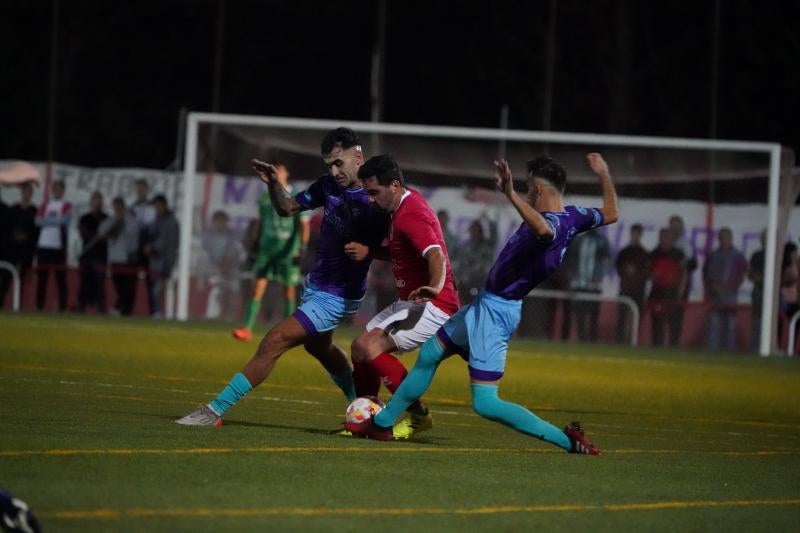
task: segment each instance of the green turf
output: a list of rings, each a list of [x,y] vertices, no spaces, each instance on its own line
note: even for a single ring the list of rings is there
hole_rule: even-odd
[[[345,401],[316,362],[298,349],[285,355],[272,377],[229,413],[222,428],[187,428],[171,422],[211,398],[250,357],[255,344],[242,345],[229,338],[226,326],[34,315],[0,314],[0,482],[28,502],[49,531],[347,530],[638,531],[699,531],[721,528],[743,531],[800,531],[800,363],[785,359],[514,341],[500,396],[523,404],[558,425],[580,418],[593,440],[607,452],[602,458],[567,455],[548,445],[477,417],[470,409],[465,364],[455,357],[444,363],[427,397],[436,427],[413,442],[383,443],[329,436],[341,419]],[[346,347],[355,331],[337,333],[339,342]]]

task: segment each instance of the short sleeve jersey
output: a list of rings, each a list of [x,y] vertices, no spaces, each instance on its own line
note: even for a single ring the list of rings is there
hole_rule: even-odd
[[[302,208],[307,210],[323,207],[324,211],[313,269],[309,274],[310,281],[319,289],[332,295],[350,299],[362,299],[366,290],[366,279],[371,260],[367,259],[363,261],[352,261],[344,252],[344,247],[348,242],[355,241],[371,247],[380,246],[386,236],[388,227],[388,216],[372,204],[369,197],[363,188],[347,189],[340,187],[332,176],[324,175],[318,179],[305,190],[296,195],[295,199]]]
[[[400,298],[405,300],[414,289],[430,284],[428,264],[424,256],[432,247],[440,247],[445,258],[445,280],[442,289],[432,303],[441,310],[452,315],[458,310],[460,303],[442,230],[439,221],[421,194],[409,188],[392,216],[389,232],[389,248],[392,264],[392,268]]]
[[[603,224],[603,217],[598,209],[576,206],[566,206],[563,212],[543,212],[542,215],[553,231],[553,236],[550,240],[539,238],[525,221],[510,238],[502,250],[489,273],[485,288],[489,292],[509,300],[518,300],[523,298],[537,285],[549,277],[562,262],[568,247],[576,235]]]

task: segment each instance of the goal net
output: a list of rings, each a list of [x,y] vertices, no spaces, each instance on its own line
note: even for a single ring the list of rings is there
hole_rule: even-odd
[[[799,191],[792,173],[795,158],[790,150],[768,143],[541,132],[192,113],[188,115],[183,193],[194,201],[182,202],[180,263],[178,271],[177,316],[181,319],[221,318],[238,321],[252,291],[247,258],[251,250],[258,199],[265,188],[253,174],[248,161],[254,158],[285,163],[297,192],[326,171],[320,159],[320,141],[326,132],[338,126],[352,127],[359,135],[366,156],[389,152],[396,156],[410,186],[421,191],[446,223],[449,250],[462,301],[469,301],[481,287],[496,254],[522,221],[505,197],[493,189],[493,159],[507,158],[523,192],[526,160],[547,153],[567,167],[566,204],[601,206],[600,186],[584,160],[586,152],[601,151],[608,163],[619,195],[620,221],[594,231],[575,241],[559,271],[525,300],[519,335],[553,339],[671,345],[696,348],[749,350],[766,354],[776,351],[786,339],[788,318],[778,289],[785,242],[800,235],[800,216],[792,210]],[[375,261],[370,273],[368,295],[355,322],[361,323],[394,299],[394,286],[388,266]],[[273,319],[281,318],[283,294],[279,286],[271,286],[264,301],[265,313]],[[231,244],[225,264],[220,262],[222,244],[211,239],[223,220]],[[316,212],[311,219],[312,241],[320,217]]]

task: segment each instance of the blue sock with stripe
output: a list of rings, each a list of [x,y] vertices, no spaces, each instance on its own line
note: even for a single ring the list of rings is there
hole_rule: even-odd
[[[472,404],[474,409],[479,415],[491,420],[498,422],[518,431],[548,442],[567,450],[572,446],[569,439],[563,431],[538,417],[530,411],[519,405],[499,399],[498,394],[498,385],[473,383],[471,387],[472,393]]]
[[[444,358],[444,351],[436,338],[432,337],[425,342],[422,347],[415,365],[404,379],[388,403],[382,411],[375,415],[373,419],[377,426],[387,428],[393,426],[397,420],[413,402],[419,399],[428,389],[439,365]]]
[[[233,377],[228,384],[209,405],[217,414],[221,416],[234,405],[243,397],[250,392],[253,388],[247,378],[240,372]]]

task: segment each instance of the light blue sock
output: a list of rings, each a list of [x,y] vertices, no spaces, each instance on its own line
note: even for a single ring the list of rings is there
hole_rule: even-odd
[[[571,444],[565,433],[549,423],[539,418],[530,411],[519,405],[499,399],[497,385],[472,383],[471,387],[472,393],[472,404],[475,411],[481,416],[500,423],[526,434],[551,443],[566,450],[570,450]]]
[[[228,384],[209,405],[217,414],[222,415],[234,405],[243,397],[252,390],[253,387],[243,373],[237,373]]]
[[[354,400],[356,397],[355,387],[352,370],[349,369],[339,374],[328,373],[333,381],[343,392],[349,402]]]
[[[444,358],[444,351],[434,336],[424,343],[420,351],[419,356],[414,366],[402,382],[384,409],[373,417],[376,425],[387,428],[393,426],[396,421],[414,401],[418,400],[428,389],[439,365]]]

